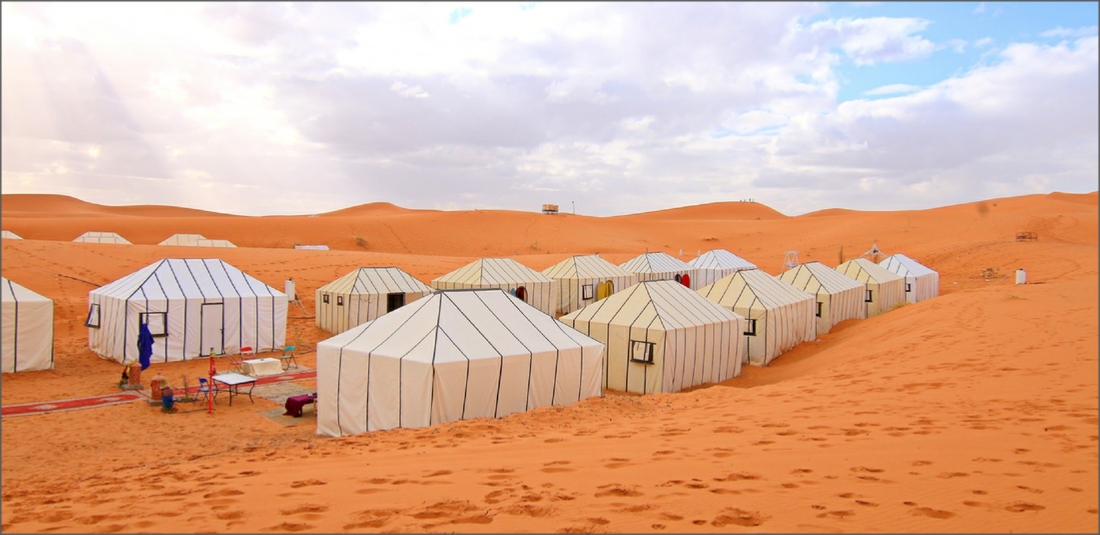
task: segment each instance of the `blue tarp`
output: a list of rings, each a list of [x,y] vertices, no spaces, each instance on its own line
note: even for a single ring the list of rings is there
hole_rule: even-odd
[[[142,323],[139,327],[138,350],[139,348],[139,363],[142,370],[148,369],[151,363],[152,349],[154,341],[147,324]]]

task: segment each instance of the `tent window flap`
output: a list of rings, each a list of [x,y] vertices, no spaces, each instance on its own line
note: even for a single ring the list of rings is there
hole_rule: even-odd
[[[653,364],[654,354],[654,343],[651,342],[631,340],[631,352],[630,359],[631,361],[645,364]]]
[[[330,301],[329,294],[322,294],[322,300],[324,304],[329,304]]]
[[[147,324],[151,335],[155,337],[168,335],[167,330],[166,312],[144,312],[139,314],[139,324]]]
[[[817,302],[816,305],[816,312],[815,316],[820,318],[822,315],[822,307],[823,303],[821,302]]]
[[[873,301],[872,296],[872,290],[866,290],[865,302],[869,303]]]
[[[746,330],[743,334],[747,336],[756,336],[757,319],[746,319]]]
[[[97,303],[92,303],[90,306],[88,315],[85,324],[86,327],[95,328],[100,328],[100,305]]]
[[[593,298],[593,284],[587,284],[582,286],[582,299],[588,300]]]

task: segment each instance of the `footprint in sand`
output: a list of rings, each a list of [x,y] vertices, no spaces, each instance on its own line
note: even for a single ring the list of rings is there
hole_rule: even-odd
[[[1005,507],[1005,510],[1012,512],[1040,511],[1045,509],[1044,506],[1027,502],[1021,502],[1019,501]]]
[[[618,484],[608,484],[596,488],[605,489],[595,493],[595,497],[605,497],[609,496],[616,497],[636,497],[643,496],[643,493],[623,486]]]
[[[764,519],[758,512],[751,512],[731,507],[727,507],[710,523],[719,528],[729,525],[735,525],[749,527],[758,526],[762,524]]]
[[[948,519],[954,517],[955,513],[948,511],[935,509],[928,507],[917,507],[911,511],[911,514],[918,516],[926,516],[939,519]]]
[[[309,524],[284,522],[283,523],[263,529],[262,531],[271,532],[298,532],[314,528],[315,527]]]
[[[299,488],[309,486],[323,485],[328,484],[324,481],[313,479],[303,480],[295,481],[290,484],[291,488]]]

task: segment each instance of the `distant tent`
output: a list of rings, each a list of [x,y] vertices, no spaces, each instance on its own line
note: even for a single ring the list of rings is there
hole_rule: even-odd
[[[695,283],[696,289],[712,284],[718,280],[739,270],[756,269],[756,265],[724,249],[715,249],[702,254],[687,264],[699,270]]]
[[[208,247],[231,248],[235,248],[235,245],[227,240],[221,239],[212,239],[200,238],[202,239],[197,239],[187,245],[198,247]]]
[[[0,285],[2,289],[2,344],[2,373],[9,373],[52,369],[54,365],[53,356],[53,346],[54,332],[53,325],[54,305],[53,301],[5,278],[0,277]]]
[[[681,283],[688,288],[695,289],[696,285],[697,269],[678,259],[664,252],[653,252],[640,255],[620,265],[626,271],[637,274],[640,281],[673,280]]]
[[[208,355],[212,347],[217,355],[239,353],[241,347],[252,347],[257,353],[284,348],[288,303],[286,295],[219,259],[163,259],[89,293],[89,309],[85,325],[89,327],[89,348],[104,358],[124,363],[137,362],[139,323],[147,323],[155,339],[152,362],[182,361]]]
[[[879,262],[879,266],[905,278],[905,289],[907,302],[914,303],[937,297],[939,293],[939,273],[921,264],[915,260],[903,254],[896,253]]]
[[[801,264],[781,274],[779,279],[803,291],[815,296],[816,331],[818,335],[828,333],[836,324],[849,319],[866,319],[866,307],[864,303],[866,285],[842,274],[816,261],[812,261]]]
[[[398,267],[361,267],[315,290],[315,322],[317,326],[333,334],[338,334],[358,325],[372,320],[431,293],[432,289]]]
[[[114,232],[94,232],[90,231],[85,233],[73,240],[74,242],[97,243],[130,244],[130,242]]]
[[[477,289],[500,288],[549,315],[554,315],[555,305],[553,296],[556,295],[557,283],[552,279],[509,258],[489,258],[476,261],[431,281],[431,287],[442,290],[453,289]]]
[[[603,383],[605,388],[634,393],[671,393],[702,384],[720,382],[740,374],[742,361],[744,318],[706,299],[676,281],[653,281],[641,283],[562,317],[560,321],[606,344],[604,363]]]
[[[198,234],[174,234],[157,245],[172,246],[187,246],[196,240],[205,239],[204,235]]]
[[[595,255],[570,257],[542,272],[546,276],[557,281],[557,289],[554,307],[557,315],[566,314],[625,289],[638,282],[637,276]]]
[[[905,302],[905,295],[904,278],[864,258],[857,258],[844,262],[834,269],[857,281],[862,282],[866,285],[865,295],[866,317],[870,318],[892,309],[896,306]]]
[[[415,428],[474,418],[497,418],[545,406],[561,406],[601,395],[600,382],[603,345],[499,289],[438,292],[317,344],[317,434],[336,437],[395,428]]]
[[[747,363],[759,366],[765,366],[781,354],[806,341],[814,341],[816,328],[814,297],[758,269],[738,271],[698,291],[701,295],[743,316],[746,321],[745,333]]]
[[[23,239],[23,238],[13,232],[7,230],[3,230],[2,233],[2,239]]]

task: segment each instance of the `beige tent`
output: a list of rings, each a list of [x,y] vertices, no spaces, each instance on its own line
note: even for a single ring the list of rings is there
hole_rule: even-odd
[[[905,278],[905,289],[907,302],[914,303],[937,297],[939,293],[939,273],[904,255],[899,253],[891,255],[882,261],[878,265]]]
[[[620,265],[624,270],[638,275],[640,281],[673,280],[681,283],[685,286],[692,289],[696,288],[694,280],[697,276],[697,269],[678,259],[663,252],[653,252],[640,255]]]
[[[697,279],[693,282],[696,289],[712,284],[718,280],[737,271],[749,269],[757,269],[756,265],[724,249],[715,249],[702,254],[687,264],[698,270]]]
[[[839,272],[866,285],[865,295],[866,317],[870,318],[892,309],[896,306],[905,302],[905,295],[904,278],[877,265],[869,260],[862,258],[857,258],[845,262],[834,268]]]
[[[231,248],[235,248],[236,246],[228,240],[220,239],[209,239],[204,238],[195,240],[188,245],[196,247],[210,247]]]
[[[0,277],[0,284],[2,292],[2,341],[2,373],[8,373],[52,369],[54,365],[53,354],[53,340],[54,336],[53,323],[54,305],[53,301],[5,278]]]
[[[814,297],[758,269],[738,271],[698,291],[701,295],[743,316],[746,320],[745,337],[747,363],[759,366],[765,366],[780,355],[801,343],[815,339],[816,324],[814,315],[815,307]]]
[[[836,324],[849,319],[866,319],[866,309],[864,301],[866,285],[842,274],[817,261],[804,263],[781,274],[779,279],[798,289],[814,295],[816,299],[816,331],[818,335],[828,333]]]
[[[601,395],[600,382],[603,345],[499,289],[441,291],[317,344],[317,434],[329,436],[344,436],[378,430],[422,427],[475,418],[497,418],[545,406],[561,406]]]
[[[476,289],[499,288],[506,291],[547,314],[553,316],[555,309],[554,295],[556,295],[557,283],[552,279],[509,258],[492,258],[478,260],[431,281],[431,286],[436,289]]]
[[[23,238],[16,234],[12,232],[7,230],[3,230],[2,233],[2,239],[23,239]]]
[[[742,359],[744,319],[674,281],[653,281],[641,283],[562,317],[560,321],[605,344],[603,383],[606,389],[639,393],[671,393],[702,384],[719,382],[740,375]]]
[[[558,315],[566,314],[627,288],[638,282],[637,276],[595,255],[571,257],[541,272],[558,283],[554,306]]]
[[[372,320],[431,293],[432,289],[398,267],[361,267],[315,290],[315,322],[317,326],[333,334],[338,334],[356,326]]]
[[[98,243],[129,244],[131,243],[116,233],[112,232],[96,232],[90,231],[85,233],[73,240],[75,242]]]
[[[157,245],[172,246],[187,246],[192,244],[195,240],[204,239],[206,238],[200,234],[174,234]]]

